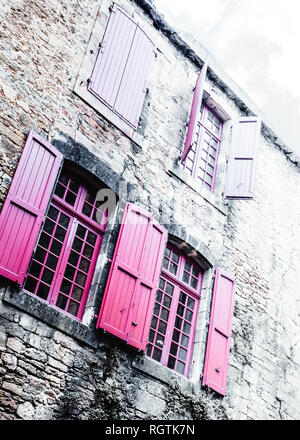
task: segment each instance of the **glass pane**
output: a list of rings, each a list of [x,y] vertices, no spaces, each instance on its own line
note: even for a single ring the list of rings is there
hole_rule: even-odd
[[[155,303],[153,314],[157,316],[159,315],[160,305],[157,303]]]
[[[161,319],[165,320],[166,321],[168,320],[169,312],[167,309],[163,308],[161,309],[161,313],[160,315]]]
[[[159,362],[161,358],[162,351],[155,347],[153,351],[153,359]]]
[[[177,313],[179,316],[183,316],[184,310],[184,306],[180,304],[178,304]]]
[[[73,192],[78,193],[79,185],[79,184],[71,179],[69,186],[69,190],[70,188]]]
[[[185,364],[181,362],[178,362],[177,364],[176,371],[181,374],[185,374],[184,373]]]
[[[172,342],[171,345],[170,349],[170,353],[174,355],[175,356],[176,356],[178,349],[178,345]]]
[[[172,340],[176,342],[179,342],[180,334],[180,332],[179,331],[175,329],[173,333],[173,335]]]
[[[169,283],[167,283],[166,289],[166,293],[167,293],[172,296],[174,290],[174,286]]]
[[[151,356],[151,353],[152,347],[149,343],[147,346],[146,353],[147,356]]]
[[[171,302],[172,299],[166,295],[164,297],[163,304],[165,307],[170,308]]]
[[[69,191],[68,190],[66,197],[65,196],[65,201],[72,206],[74,206],[76,199],[76,195],[73,193]]]
[[[70,218],[67,216],[61,213],[59,221],[59,224],[65,228],[67,228],[69,224]]]
[[[42,233],[39,241],[39,244],[46,249],[48,249],[48,248],[50,241],[51,237],[47,235],[44,233]]]
[[[62,198],[64,197],[65,189],[66,191],[65,187],[64,187],[58,183],[55,190],[55,194],[59,197]]]
[[[186,272],[184,272],[183,275],[183,282],[188,283],[189,283],[189,279],[190,277],[188,273]]]
[[[160,303],[162,298],[162,292],[161,291],[157,291],[156,296],[156,301]]]
[[[169,260],[165,257],[164,257],[162,266],[164,267],[162,268],[168,269]]]
[[[57,239],[62,242],[63,242],[64,239],[66,234],[66,230],[63,228],[59,226],[57,226],[54,236]]]
[[[42,283],[40,283],[40,284],[37,291],[37,296],[38,296],[43,299],[47,299],[50,287]]]
[[[154,329],[156,329],[156,327],[158,319],[154,317],[152,317],[151,323],[151,327]]]
[[[70,301],[67,312],[75,316],[77,316],[78,310],[79,308],[79,304],[73,301]]]
[[[191,325],[186,322],[184,322],[183,328],[183,332],[187,334],[188,336],[190,332]]]
[[[172,252],[172,260],[177,263],[178,263],[179,259],[179,255],[174,252]]]
[[[160,277],[159,284],[159,289],[164,290],[165,281],[161,278]]]
[[[68,281],[64,279],[61,285],[61,288],[60,289],[63,293],[68,294],[69,294],[71,287],[71,282]]]
[[[79,288],[78,286],[74,286],[73,288],[72,295],[70,296],[76,300],[80,301],[83,293],[83,289]]]
[[[71,251],[68,262],[73,265],[76,266],[77,266],[77,265],[80,255],[73,251]]]
[[[73,242],[72,249],[73,249],[78,252],[81,252],[82,247],[83,243],[83,241],[78,238],[75,238]]]
[[[156,341],[156,345],[162,348],[163,348],[164,341],[164,337],[162,335],[158,334],[157,333]]]
[[[55,208],[52,206],[50,206],[47,216],[48,217],[55,221],[56,221],[56,220],[58,216],[59,211]]]
[[[189,338],[187,336],[183,335],[182,336],[181,341],[181,345],[187,348],[188,346]]]
[[[79,266],[79,269],[83,270],[84,272],[88,272],[89,264],[90,266],[90,261],[84,258],[82,258]]]
[[[41,277],[42,281],[43,281],[48,284],[51,284],[54,274],[54,272],[46,268],[45,268],[43,272],[42,279]]]
[[[43,230],[49,234],[53,234],[52,233],[54,229],[55,223],[48,219],[45,222]]]
[[[167,325],[164,322],[160,321],[158,326],[158,330],[160,333],[165,334],[166,332]]]
[[[189,273],[191,270],[191,266],[192,266],[190,262],[186,261],[185,264],[185,268]]]
[[[176,362],[175,358],[174,358],[171,356],[169,356],[168,363],[168,365],[167,365],[169,368],[174,369],[175,365],[175,360]]]
[[[58,258],[50,254],[49,254],[47,259],[46,262],[46,266],[54,270],[55,270],[58,260]]]
[[[175,322],[175,328],[179,329],[180,331],[182,324],[182,319],[178,317],[176,317]]]
[[[38,281],[34,279],[29,276],[28,276],[24,287],[26,291],[27,290],[31,292],[34,293],[36,286]]]
[[[190,310],[186,309],[185,319],[190,322],[192,321],[192,318],[193,314]]]
[[[165,251],[165,255],[169,257],[171,252],[170,249],[166,248]]]
[[[88,230],[81,225],[78,225],[76,233],[76,237],[77,236],[83,239],[84,239],[86,231]]]
[[[150,330],[149,337],[149,341],[152,342],[154,341],[155,332],[152,330]]]
[[[90,246],[87,243],[84,248],[83,255],[88,258],[92,258],[93,252],[94,249]]]
[[[97,236],[91,232],[88,232],[87,238],[87,242],[92,245],[95,245]]]
[[[32,275],[37,278],[39,278],[40,272],[41,274],[42,265],[41,265],[38,263],[33,261],[31,265],[30,271],[29,271],[31,275]]]
[[[84,203],[83,210],[82,208],[82,213],[89,217],[91,216],[92,211],[93,207],[89,204],[88,203]]]
[[[41,248],[38,245],[35,253],[34,258],[34,259],[42,263],[43,263],[46,255],[46,251]]]
[[[198,281],[197,279],[192,277],[191,280],[191,287],[195,289],[197,288]]]
[[[66,296],[59,294],[59,295],[56,302],[56,306],[62,309],[65,309],[67,301],[68,298]]]
[[[172,274],[176,275],[178,266],[172,262],[170,263],[170,267],[169,269]]]
[[[61,243],[55,240],[54,239],[51,245],[50,251],[56,255],[59,256],[61,251],[62,245]]]
[[[195,300],[190,297],[188,297],[187,308],[188,306],[191,310],[192,309],[194,308]]]
[[[84,286],[86,281],[87,276],[80,272],[78,272],[76,277],[75,282],[81,286]]]
[[[67,265],[64,276],[69,279],[72,280],[73,280],[73,279],[75,272],[76,269],[73,267],[69,265]]]
[[[187,351],[182,348],[180,348],[179,351],[179,359],[183,360],[184,362],[186,359],[186,357]]]
[[[187,296],[187,295],[182,292],[180,292],[180,294],[179,301],[184,304],[185,304]]]

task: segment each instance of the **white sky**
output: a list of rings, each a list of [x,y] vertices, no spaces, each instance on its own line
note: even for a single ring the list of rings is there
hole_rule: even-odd
[[[300,40],[300,0],[294,0],[155,0],[154,4],[159,12],[163,14],[166,20],[170,25],[190,33],[203,44],[226,72],[250,97],[266,116],[274,128],[275,133],[293,150],[300,154],[300,135],[298,131],[300,127],[300,52],[299,48]]]

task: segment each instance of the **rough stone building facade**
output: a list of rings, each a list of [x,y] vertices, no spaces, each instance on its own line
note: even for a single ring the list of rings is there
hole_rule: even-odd
[[[76,0],[1,0],[0,79],[0,183],[0,419],[298,419],[300,398],[299,289],[299,223],[300,161],[280,140],[248,96],[231,81],[201,44],[172,30],[149,0],[87,0],[83,3]],[[102,196],[115,194],[116,204],[105,226],[105,211],[98,206],[94,192],[100,188]],[[134,229],[120,220],[134,216]],[[144,237],[146,226],[153,235]],[[128,262],[136,254],[139,262]],[[36,201],[28,201],[33,193]]]

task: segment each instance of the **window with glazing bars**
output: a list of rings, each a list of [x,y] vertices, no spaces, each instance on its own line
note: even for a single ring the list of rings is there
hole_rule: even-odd
[[[199,268],[194,262],[171,247],[168,246],[165,251],[159,285],[156,295],[156,300],[153,313],[149,335],[149,342],[147,348],[146,354],[150,357],[177,372],[188,377],[191,359],[199,299],[200,295],[202,275]]]
[[[195,178],[200,180],[202,182],[213,192],[214,187],[220,143],[222,128],[222,122],[211,109],[202,103],[196,130],[196,138],[183,164],[185,171]]]
[[[99,253],[102,237],[106,226],[107,212],[101,210],[101,204],[96,199],[96,191],[81,184],[82,179],[74,178],[69,170],[63,170],[57,183],[39,239],[30,264],[24,287],[27,291],[81,321],[94,271],[96,260]]]

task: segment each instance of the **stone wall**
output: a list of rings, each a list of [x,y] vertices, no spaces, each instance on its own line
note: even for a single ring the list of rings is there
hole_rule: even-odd
[[[205,52],[201,44],[191,41],[188,47],[176,33],[172,33],[156,11],[145,1],[119,0],[119,4],[139,16],[157,47],[157,55],[152,67],[140,125],[136,133],[130,134],[122,122],[87,94],[86,84],[109,13],[110,1],[18,0],[11,2],[0,0],[1,37],[0,42],[0,205],[4,201],[28,132],[33,129],[51,142],[69,159],[86,169],[116,192],[122,203],[129,199],[146,208],[176,237],[187,242],[209,261],[213,269],[218,265],[236,275],[236,296],[226,397],[222,397],[200,386],[212,290],[212,269],[208,270],[201,297],[191,377],[190,381],[127,347],[121,342],[95,329],[95,315],[98,311],[117,234],[117,224],[108,231],[100,255],[83,323],[78,323],[1,278],[0,289],[0,419],[140,419],[144,418],[173,419],[295,419],[299,417],[300,383],[297,373],[300,361],[299,332],[299,303],[297,293],[300,250],[298,243],[300,209],[296,201],[300,183],[298,162],[284,153],[288,151],[264,123],[260,143],[255,198],[248,201],[227,201],[222,196],[227,155],[231,136],[231,123],[237,116],[254,113],[256,108],[220,70],[215,61],[211,62],[206,87],[231,118],[224,125],[216,186],[213,194],[200,187],[183,173],[180,162],[194,86]]]

